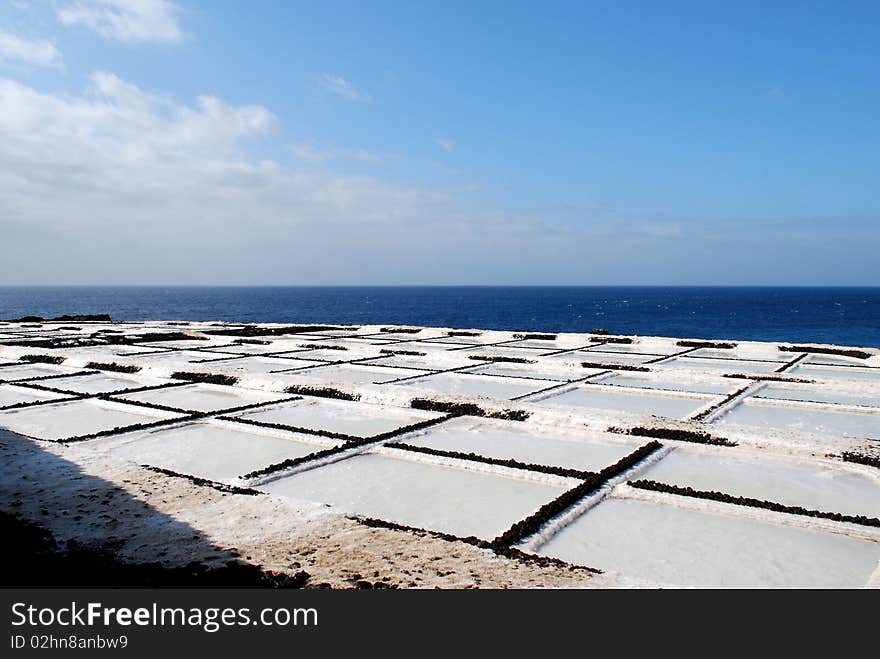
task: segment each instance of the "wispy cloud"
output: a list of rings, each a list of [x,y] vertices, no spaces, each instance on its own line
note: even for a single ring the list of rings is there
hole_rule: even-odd
[[[61,66],[61,54],[52,42],[40,39],[36,40],[25,39],[6,32],[0,32],[0,61],[9,62],[16,62],[38,66]]]
[[[448,152],[452,152],[455,148],[455,144],[451,141],[447,139],[438,137],[434,139],[434,143],[443,150]]]
[[[106,38],[128,43],[151,42],[180,42],[183,38],[184,34],[180,26],[177,6],[166,0],[79,0],[76,2],[64,4],[55,9],[57,18],[65,26],[83,26]]]
[[[319,163],[337,159],[348,159],[362,162],[379,163],[384,160],[383,156],[366,150],[358,149],[347,149],[331,146],[320,146],[312,144],[301,143],[289,145],[289,149],[294,156],[300,160],[311,163]]]
[[[270,110],[259,105],[232,105],[211,95],[187,103],[144,89],[111,73],[97,72],[85,91],[48,92],[0,77],[0,229],[5,258],[0,259],[0,280],[7,284],[74,283],[233,284],[433,283],[536,284],[826,283],[844,258],[849,270],[830,283],[854,283],[877,280],[878,218],[698,219],[602,208],[501,209],[469,197],[459,189],[441,189],[370,176],[341,175],[321,168],[296,170],[252,154],[252,140],[268,133],[277,121]],[[312,146],[306,157],[345,157],[358,151]],[[810,280],[799,269],[805,259],[819,264]],[[622,268],[619,254],[629,254],[635,266]],[[86,252],[69,249],[86,238]]]
[[[320,82],[321,86],[328,92],[350,101],[363,102],[371,100],[371,97],[355,88],[351,82],[341,77],[328,74],[321,76]]]
[[[275,162],[251,156],[249,140],[266,134],[277,120],[267,108],[257,105],[235,106],[213,96],[203,96],[184,105],[165,95],[150,92],[109,72],[96,72],[83,93],[47,93],[16,81],[0,78],[0,160],[7,165],[0,169],[0,235],[17,260],[0,259],[0,280],[6,281],[39,252],[65,262],[59,268],[78,281],[96,281],[114,271],[122,281],[198,281],[198,277],[253,281],[305,281],[324,266],[332,243],[347,249],[398,235],[402,222],[426,223],[447,200],[446,193],[372,177],[296,171]],[[65,256],[72,235],[89,235],[97,259],[84,266]],[[295,249],[303,254],[296,264],[285,255]],[[370,158],[365,152],[338,150],[357,157]],[[38,270],[29,268],[26,277],[39,278]]]

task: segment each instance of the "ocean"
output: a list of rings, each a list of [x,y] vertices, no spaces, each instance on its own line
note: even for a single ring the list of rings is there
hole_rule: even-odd
[[[66,314],[108,313],[116,320],[219,320],[242,322],[389,324],[561,332],[579,332],[602,328],[614,333],[718,339],[813,342],[880,347],[880,287],[843,288],[773,287],[0,287],[0,318],[10,319],[28,315],[50,317]]]

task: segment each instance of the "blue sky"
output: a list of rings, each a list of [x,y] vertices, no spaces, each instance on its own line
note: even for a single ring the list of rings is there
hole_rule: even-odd
[[[0,283],[281,284],[880,284],[880,132],[880,49],[874,30],[880,17],[878,3],[414,2],[210,2],[146,0],[8,0],[0,5],[0,159],[0,225],[10,250],[0,267]]]

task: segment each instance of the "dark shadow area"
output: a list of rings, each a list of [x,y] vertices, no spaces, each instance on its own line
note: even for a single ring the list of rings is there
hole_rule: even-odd
[[[40,444],[0,428],[0,566],[1,587],[42,588],[298,588],[306,585],[310,575],[302,571],[290,574],[266,570],[243,559],[235,549],[217,547],[197,529],[162,512],[113,483],[84,472],[78,465],[42,448]],[[165,498],[166,494],[159,489],[163,475],[154,474],[138,484],[145,494]]]

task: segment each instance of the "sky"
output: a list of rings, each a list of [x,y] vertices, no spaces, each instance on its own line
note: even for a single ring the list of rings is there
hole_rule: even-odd
[[[0,0],[0,285],[880,285],[880,2],[866,2],[463,2],[108,0]]]

